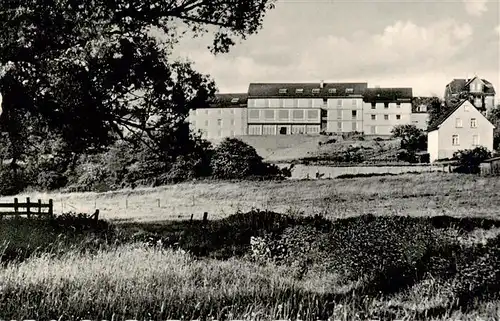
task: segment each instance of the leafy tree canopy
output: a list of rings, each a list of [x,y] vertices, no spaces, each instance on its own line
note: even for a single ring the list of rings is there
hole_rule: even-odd
[[[427,143],[427,137],[423,131],[414,125],[408,124],[403,125],[399,125],[395,126],[391,131],[393,137],[400,138],[401,140],[401,148],[410,151],[414,152],[418,150],[425,150]]]
[[[197,73],[189,63],[170,61],[171,49],[188,30],[198,36],[214,31],[213,42],[209,49],[215,54],[227,52],[237,39],[244,39],[260,30],[265,12],[274,7],[274,0],[87,0],[4,0],[0,12],[0,91],[3,96],[3,113],[0,120],[0,125],[14,145],[22,141],[15,131],[28,121],[19,118],[29,114],[30,120],[37,119],[39,124],[59,133],[72,151],[80,153],[100,150],[119,137],[138,138],[147,137],[153,142],[151,149],[160,154],[168,142],[163,138],[181,127],[190,108],[204,103],[215,93],[215,85],[208,76]]]
[[[435,96],[429,97],[414,97],[413,102],[413,108],[414,108],[413,112],[415,112],[415,109],[421,105],[425,105],[427,108],[427,113],[429,114],[429,118],[428,125],[432,126],[437,119],[438,119],[440,115],[446,111],[446,106],[444,106],[443,101],[439,98]]]

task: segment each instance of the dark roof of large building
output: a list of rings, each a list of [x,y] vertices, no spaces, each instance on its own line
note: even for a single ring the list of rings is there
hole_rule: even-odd
[[[469,91],[469,85],[472,80],[476,78],[477,77],[474,77],[468,80],[466,79],[453,79],[450,83],[445,86],[449,87],[452,94],[459,93],[463,91]],[[495,94],[495,90],[492,84],[488,81],[484,79],[480,79],[484,82],[485,85],[484,92],[487,93]]]
[[[320,98],[325,97],[333,97],[338,96],[342,97],[351,96],[359,96],[363,95],[367,87],[367,83],[323,83],[323,88],[321,88],[321,83],[252,83],[249,85],[248,94],[249,97],[265,97],[269,98],[274,97],[291,97],[295,98],[304,97],[316,97]],[[345,91],[349,89],[353,90],[349,92]]]
[[[411,101],[413,96],[412,88],[368,88],[365,92],[363,99],[365,102],[369,102],[386,101],[407,100]]]
[[[215,98],[209,102],[209,107],[213,108],[244,107],[247,105],[248,97],[247,93],[219,93],[215,94]]]
[[[439,117],[429,126],[427,130],[428,132],[436,130],[440,125],[458,109],[467,101],[469,101],[466,99],[462,99],[462,100],[453,106],[452,106],[444,113]],[[471,105],[475,108],[476,108],[472,103]]]

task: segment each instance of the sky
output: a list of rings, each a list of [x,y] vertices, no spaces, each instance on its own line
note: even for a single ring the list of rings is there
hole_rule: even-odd
[[[221,93],[246,92],[250,82],[352,82],[368,82],[369,87],[412,87],[414,96],[443,96],[445,87],[452,79],[477,76],[489,80],[494,86],[500,99],[500,0],[414,0],[342,0],[278,0],[275,9],[268,12],[264,20],[262,31],[235,45],[228,53],[215,56],[206,50],[211,38],[184,38],[175,50],[175,54],[193,62],[197,71],[212,75]]]

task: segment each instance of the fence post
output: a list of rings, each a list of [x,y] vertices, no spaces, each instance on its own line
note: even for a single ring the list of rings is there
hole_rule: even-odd
[[[206,224],[208,220],[208,212],[204,212],[203,217],[203,225],[207,225]]]
[[[18,198],[14,198],[14,211],[17,217],[18,213]]]
[[[42,211],[41,213],[42,207],[42,203],[41,199],[38,199],[38,214],[40,218],[42,213]]]
[[[30,216],[30,198],[28,197],[26,198],[27,206],[26,204],[27,217],[29,220]]]
[[[53,200],[51,199],[49,199],[49,204],[48,215],[52,217],[53,215]]]

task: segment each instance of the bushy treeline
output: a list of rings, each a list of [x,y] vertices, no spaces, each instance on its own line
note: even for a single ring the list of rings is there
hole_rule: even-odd
[[[264,162],[253,147],[235,138],[226,139],[216,146],[192,133],[189,140],[168,144],[177,148],[159,153],[149,146],[146,139],[133,142],[121,139],[102,151],[78,155],[68,150],[63,141],[56,139],[45,140],[33,145],[33,156],[26,152],[22,160],[14,161],[5,157],[9,154],[8,144],[3,145],[3,163],[0,167],[0,195],[12,195],[28,188],[39,190],[65,189],[72,191],[104,191],[122,188],[141,186],[155,186],[202,178],[225,179],[282,179],[290,176],[290,171]]]

